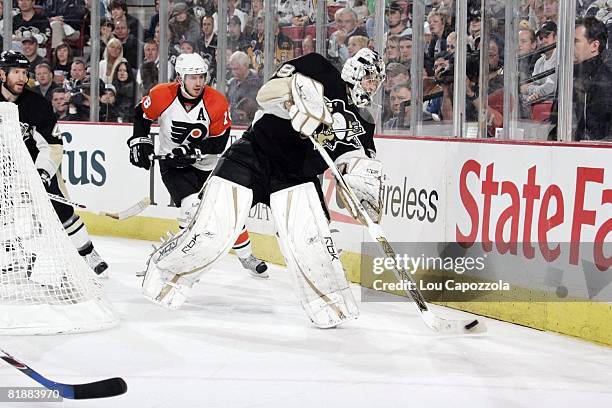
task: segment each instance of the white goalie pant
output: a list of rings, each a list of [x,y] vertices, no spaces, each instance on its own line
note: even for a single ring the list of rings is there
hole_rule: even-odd
[[[297,293],[300,303],[313,324],[320,328],[331,328],[358,317],[359,313],[358,307],[347,281],[316,190],[312,183],[306,183],[273,193],[270,198],[271,208],[275,221],[281,248],[288,267],[295,277]]]
[[[219,177],[215,176],[209,179],[203,187],[201,201],[189,225],[174,237],[155,250],[148,260],[146,274],[143,281],[143,293],[148,299],[169,309],[177,309],[185,302],[193,285],[199,278],[215,261],[228,252],[242,230],[252,203],[252,190]]]

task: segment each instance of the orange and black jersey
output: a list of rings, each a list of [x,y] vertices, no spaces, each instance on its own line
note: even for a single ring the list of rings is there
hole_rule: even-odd
[[[202,96],[194,100],[183,97],[179,83],[167,83],[155,86],[148,95],[143,98],[136,109],[133,137],[148,137],[153,120],[157,120],[160,126],[159,139],[159,154],[168,154],[175,148],[182,145],[187,145],[199,148],[207,156],[202,160],[196,163],[194,167],[204,170],[211,170],[216,163],[218,154],[222,153],[228,142],[231,125],[228,102],[222,94],[209,86],[205,86]]]

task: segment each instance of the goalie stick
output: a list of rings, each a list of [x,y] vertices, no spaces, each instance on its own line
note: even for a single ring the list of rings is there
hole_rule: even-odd
[[[117,212],[111,212],[101,211],[97,214],[104,216],[107,216],[114,219],[121,221],[137,215],[144,211],[150,204],[150,200],[147,196],[139,201],[135,204],[124,210]],[[47,193],[50,199],[54,201],[69,205],[74,207],[83,209],[87,209],[87,205],[70,200],[60,196],[49,193]]]
[[[420,315],[428,326],[434,331],[445,334],[453,334],[476,333],[487,331],[485,325],[476,319],[448,319],[440,317],[433,313],[429,308],[421,292],[417,287],[409,273],[402,269],[397,267],[395,262],[396,254],[394,250],[388,241],[385,234],[380,225],[374,223],[367,213],[365,209],[346,182],[333,161],[321,144],[320,145],[312,134],[309,137],[315,148],[319,153],[333,174],[339,188],[343,189],[359,217],[359,220],[366,226],[371,237],[378,242],[381,246],[386,258],[390,258],[394,267],[392,270],[396,278],[401,282],[402,280],[411,282],[410,289],[405,290],[406,294],[412,299]]]
[[[0,349],[0,358],[15,368],[50,390],[56,390],[63,398],[72,399],[88,399],[114,397],[123,394],[127,392],[127,385],[123,379],[118,377],[103,380],[84,384],[66,384],[53,381],[46,378],[22,362],[13,357],[4,350]]]

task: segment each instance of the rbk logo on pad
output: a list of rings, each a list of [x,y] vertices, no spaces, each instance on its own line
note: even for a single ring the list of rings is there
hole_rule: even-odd
[[[193,123],[177,121],[172,121],[171,132],[171,138],[173,142],[179,145],[186,141],[193,142],[202,139],[208,135],[208,129],[205,124],[199,123]]]
[[[333,122],[331,127],[325,127],[324,130],[317,134],[317,138],[320,144],[327,149],[332,151],[336,148],[338,144],[342,144],[359,148],[362,146],[358,136],[365,134],[365,130],[361,123],[357,118],[355,114],[346,108],[344,101],[337,99],[329,101],[328,99],[327,104],[331,112]]]

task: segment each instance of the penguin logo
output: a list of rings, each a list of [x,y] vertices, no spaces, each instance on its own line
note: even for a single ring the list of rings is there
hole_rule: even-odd
[[[344,101],[337,99],[326,101],[332,115],[332,126],[324,128],[317,136],[319,142],[327,149],[332,151],[335,150],[338,144],[342,144],[358,148],[362,147],[361,143],[358,137],[365,134],[365,130],[361,123],[353,112],[347,110]]]

